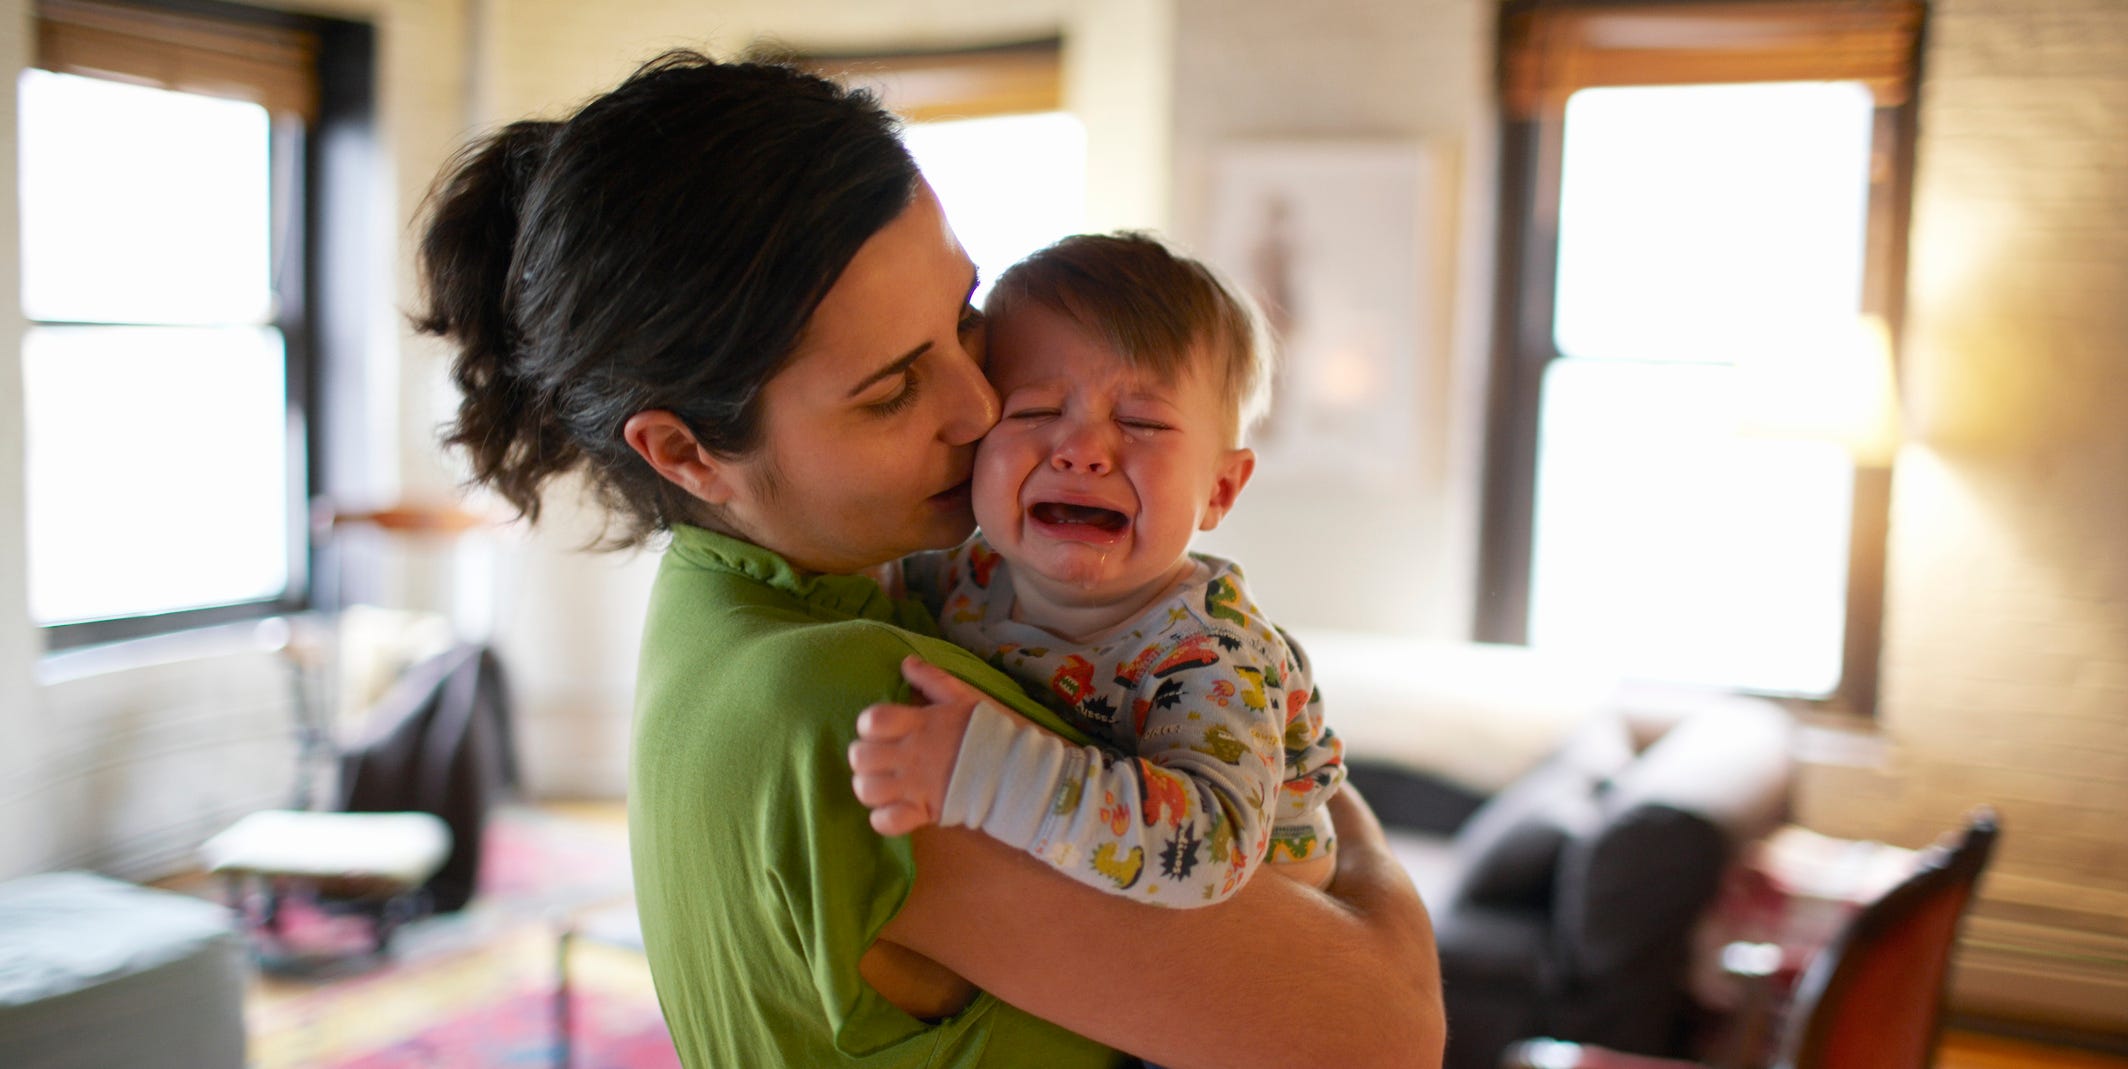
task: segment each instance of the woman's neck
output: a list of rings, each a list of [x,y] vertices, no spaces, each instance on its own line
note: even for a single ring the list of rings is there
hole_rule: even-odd
[[[704,507],[686,521],[690,524],[755,546],[773,553],[784,561],[796,575],[807,578],[823,575],[858,575],[870,577],[887,587],[888,581],[883,570],[896,566],[897,562],[892,560],[867,566],[847,567],[824,566],[806,559],[786,546],[747,530],[730,521],[728,517]]]

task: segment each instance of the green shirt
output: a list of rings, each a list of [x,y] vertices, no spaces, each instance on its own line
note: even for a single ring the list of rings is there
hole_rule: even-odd
[[[801,575],[770,551],[698,528],[676,527],[650,598],[636,696],[629,811],[634,878],[652,974],[677,1050],[690,1069],[773,1066],[960,1067],[993,1066],[1113,1066],[1123,1059],[1112,1051],[983,994],[961,1013],[934,1024],[912,1018],[878,995],[859,977],[858,960],[906,898],[915,871],[908,839],[879,837],[852,791],[846,756],[858,711],[870,703],[908,698],[898,663],[912,651],[961,676],[1059,734],[1081,738],[1000,674],[941,638],[921,606],[889,598],[866,577]]]

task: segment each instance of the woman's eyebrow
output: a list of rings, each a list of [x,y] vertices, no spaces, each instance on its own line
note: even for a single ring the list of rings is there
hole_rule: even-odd
[[[861,380],[847,393],[846,398],[854,398],[879,381],[904,372],[933,346],[931,342],[925,342]],[[963,302],[972,297],[980,282],[979,270],[971,265],[971,280]]]
[[[887,365],[872,373],[856,384],[847,394],[845,398],[855,398],[876,383],[892,376],[903,373],[917,360],[932,347],[932,342],[926,341]]]

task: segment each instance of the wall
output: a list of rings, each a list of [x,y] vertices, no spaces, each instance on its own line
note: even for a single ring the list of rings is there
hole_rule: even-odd
[[[1897,467],[1880,721],[1839,746],[1813,747],[1798,799],[1798,819],[1828,833],[1921,845],[1984,800],[2003,810],[2006,834],[1961,958],[1960,1007],[2078,1026],[2128,1028],[2128,738],[2128,426],[2117,412],[2128,383],[2128,62],[2128,9],[2114,0],[1935,0],[1926,51],[1904,374],[1917,437]],[[1212,153],[1225,138],[1418,137],[1460,160],[1448,295],[1427,295],[1449,312],[1434,381],[1441,400],[1414,407],[1440,464],[1414,483],[1353,494],[1260,481],[1210,544],[1250,563],[1256,593],[1292,628],[1339,626],[1460,636],[1467,625],[1480,398],[1491,229],[1491,3],[1346,1],[1337,8],[1185,0],[1177,5],[1175,227],[1187,240],[1204,241]],[[1321,564],[1366,560],[1365,572]]]
[[[1161,226],[1166,205],[1166,77],[1170,69],[1167,3],[1141,0],[1021,0],[977,6],[922,0],[856,5],[825,0],[736,0],[711,7],[665,0],[630,0],[593,6],[542,0],[489,0],[478,7],[472,96],[478,125],[497,124],[525,115],[559,115],[624,77],[633,67],[665,47],[688,46],[730,56],[763,39],[811,53],[842,53],[960,47],[1062,35],[1065,42],[1065,102],[1088,126],[1089,216],[1092,227]],[[642,610],[656,563],[655,554],[594,555],[578,551],[599,531],[599,517],[581,507],[575,486],[552,492],[538,531],[512,531],[498,589],[506,601],[496,638],[517,685],[524,771],[533,792],[546,796],[618,796],[625,787],[627,728]],[[447,487],[452,480],[436,460],[429,429],[447,417],[452,395],[439,387],[440,357],[430,354],[409,358],[408,381],[428,384],[408,409],[428,415],[401,432],[409,484]]]
[[[1421,250],[1436,288],[1411,298],[1432,317],[1421,324],[1419,388],[1407,401],[1418,430],[1418,453],[1409,478],[1392,486],[1294,480],[1265,464],[1233,514],[1202,546],[1250,564],[1251,592],[1292,631],[1338,628],[1401,632],[1446,639],[1467,638],[1470,624],[1491,257],[1493,107],[1491,83],[1492,4],[1483,0],[1346,0],[1337,10],[1265,0],[1186,0],[1178,5],[1175,83],[1175,233],[1194,247],[1208,244],[1213,157],[1224,143],[1254,139],[1350,139],[1416,142],[1430,149],[1443,167],[1436,247]]]
[[[45,747],[31,673],[40,640],[29,622],[23,515],[24,481],[21,399],[22,373],[19,340],[22,330],[18,255],[0,255],[0,517],[10,518],[0,525],[0,879],[40,868],[48,850],[43,797],[31,787]],[[15,71],[23,65],[31,36],[29,0],[0,0],[0,71]],[[0,227],[0,250],[20,248],[16,167],[0,165]],[[10,76],[0,87],[0,159],[16,159],[16,80]]]
[[[1881,720],[1855,747],[1815,751],[1798,797],[1798,819],[1828,833],[1921,844],[1983,799],[2003,809],[2007,833],[1962,957],[1960,1005],[2043,1018],[2117,1022],[2128,1001],[2128,741],[2128,425],[2112,409],[2128,387],[2128,200],[2128,9],[2113,0],[1936,0],[1926,59],[1904,376],[1917,435],[1896,469]],[[1249,561],[1263,600],[1296,628],[1337,625],[1459,636],[1467,624],[1491,216],[1490,0],[1339,0],[1298,11],[1270,0],[1024,1],[984,8],[982,33],[1067,28],[1068,96],[1120,118],[1104,173],[1121,175],[1101,226],[1168,221],[1187,240],[1202,242],[1211,153],[1230,137],[1379,137],[1424,140],[1453,162],[1437,341],[1435,408],[1419,407],[1434,461],[1413,484],[1357,494],[1254,487],[1219,547]],[[565,105],[612,81],[657,44],[684,40],[727,49],[771,28],[800,46],[946,43],[968,8],[942,0],[875,5],[730,3],[713,8],[641,0],[592,15],[552,0],[485,0],[468,4],[352,0],[333,9],[379,19],[391,220],[406,221],[448,148],[471,126]],[[211,778],[249,775],[259,710],[240,701],[187,757],[167,735],[127,726],[140,707],[83,679],[38,697],[31,677],[36,634],[25,626],[21,530],[8,524],[0,545],[0,877],[72,858],[110,858],[137,835],[135,789],[90,739],[121,737],[182,830],[220,801],[195,791]],[[646,563],[570,553],[590,521],[564,506],[553,531],[504,537],[505,641],[532,707],[524,744],[535,787],[548,793],[615,793]],[[394,328],[379,331],[378,381],[395,396],[379,492],[440,492],[455,480],[430,443],[448,404],[439,350]],[[0,344],[0,514],[20,515],[19,352]],[[0,256],[0,337],[15,337],[15,259]],[[380,321],[412,292],[402,254]],[[25,26],[27,0],[0,0],[0,24]],[[13,150],[12,80],[0,116],[0,146]],[[1370,561],[1365,581],[1321,567],[1321,561]],[[0,34],[0,63],[19,59],[26,33]],[[1104,84],[1100,62],[1112,50],[1125,58],[1121,79]],[[169,675],[141,674],[133,693],[174,685]],[[14,247],[14,215],[0,212],[0,247]],[[61,765],[97,786],[52,784]],[[0,169],[0,200],[12,203],[13,169]]]
[[[150,878],[190,866],[195,846],[248,812],[289,804],[295,781],[294,713],[290,701],[291,675],[250,624],[132,644],[117,658],[108,650],[71,653],[43,661],[38,672],[41,753],[31,782],[41,786],[41,836],[47,841],[48,866],[91,869],[134,878]]]
[[[2128,424],[2119,413],[2128,388],[2128,8],[2113,0],[1939,0],[1933,5],[1924,69],[1904,370],[1916,436],[1895,471],[1880,722],[1886,757],[1880,768],[1820,767],[1803,783],[1802,818],[1830,832],[1917,843],[1954,824],[1969,806],[1986,800],[2003,811],[2004,836],[1960,966],[1965,1005],[2040,1018],[2104,1021],[2128,1031],[2128,743]]]
[[[125,876],[150,877],[186,863],[197,843],[240,813],[287,799],[294,773],[293,715],[285,669],[246,627],[228,628],[88,654],[41,659],[41,637],[28,623],[22,527],[12,522],[0,530],[0,834],[0,877],[57,867],[91,867]],[[336,3],[284,5],[287,9],[369,20],[378,28],[380,153],[376,156],[379,262],[370,351],[362,377],[376,393],[366,399],[371,435],[361,446],[371,476],[358,490],[388,500],[401,483],[396,435],[403,327],[399,310],[411,271],[400,249],[401,226],[464,126],[463,9],[425,0],[346,0]],[[18,254],[0,257],[0,459],[0,515],[22,516]],[[0,146],[11,161],[15,152],[15,72],[28,62],[30,6],[25,0],[0,0],[0,69],[7,72],[0,111]],[[0,248],[19,249],[17,214],[0,211]],[[15,205],[15,167],[0,167],[0,203]]]
[[[474,131],[524,114],[561,112],[667,45],[693,45],[728,54],[765,35],[820,52],[944,46],[1065,35],[1068,106],[1094,118],[1088,160],[1095,177],[1088,210],[1097,226],[1160,225],[1167,200],[1165,74],[1169,71],[1169,5],[1163,0],[1020,0],[979,9],[935,0],[874,4],[748,2],[703,6],[655,0],[592,7],[549,0],[284,0],[286,9],[372,21],[378,31],[377,241],[383,250],[367,358],[353,380],[365,386],[351,490],[358,503],[449,497],[461,474],[434,441],[454,402],[443,347],[407,332],[402,316],[415,291],[409,225],[445,157]],[[293,775],[292,714],[280,665],[241,628],[200,637],[174,656],[166,645],[36,665],[41,640],[27,622],[22,531],[10,524],[0,536],[0,876],[71,864],[142,876],[165,870],[232,814],[283,798]],[[505,530],[484,548],[496,561],[489,586],[499,598],[497,638],[518,679],[525,770],[532,794],[618,796],[624,783],[627,710],[650,558],[579,554],[598,524],[564,489],[541,531]],[[410,553],[391,561],[398,602],[433,609],[452,601],[435,554]],[[0,418],[0,513],[21,514],[20,418]],[[23,0],[0,0],[0,15],[14,31],[0,38],[0,69],[16,70],[27,60],[29,8]],[[15,256],[0,258],[0,336],[19,337]],[[19,413],[19,348],[0,345],[0,414]],[[12,159],[14,116],[9,78],[0,138]],[[0,225],[0,247],[16,248],[13,212]],[[0,190],[12,204],[12,167],[0,169]]]

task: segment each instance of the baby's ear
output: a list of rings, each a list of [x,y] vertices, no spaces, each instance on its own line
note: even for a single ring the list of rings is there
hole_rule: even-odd
[[[1233,507],[1241,492],[1253,474],[1255,459],[1253,450],[1243,447],[1227,450],[1218,460],[1210,498],[1198,529],[1202,531],[1212,531]]]
[[[623,425],[623,440],[660,475],[692,496],[713,506],[727,505],[742,484],[732,466],[700,445],[691,429],[674,413],[664,410],[646,410],[632,415]]]

